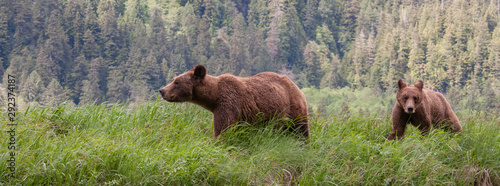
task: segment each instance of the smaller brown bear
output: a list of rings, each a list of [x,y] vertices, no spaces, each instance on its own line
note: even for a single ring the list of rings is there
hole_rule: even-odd
[[[449,126],[453,132],[459,132],[463,130],[457,117],[451,107],[442,94],[423,87],[424,85],[420,79],[416,84],[407,86],[401,79],[398,82],[399,89],[396,95],[397,100],[393,108],[393,119],[392,123],[393,127],[388,137],[388,140],[392,140],[397,136],[398,140],[403,137],[407,123],[409,123],[416,127],[425,135],[431,129],[432,125],[437,126],[444,124]]]
[[[210,111],[214,114],[214,118],[213,137],[215,138],[224,130],[239,121],[245,121],[251,123],[263,116],[266,121],[275,116],[293,119],[294,123],[290,130],[296,131],[309,140],[308,110],[305,96],[302,92],[288,77],[271,72],[265,72],[249,77],[240,77],[229,74],[224,74],[217,77],[206,74],[206,68],[202,65],[196,65],[186,72],[174,78],[171,83],[159,90],[162,97],[169,102],[190,102],[201,106]]]

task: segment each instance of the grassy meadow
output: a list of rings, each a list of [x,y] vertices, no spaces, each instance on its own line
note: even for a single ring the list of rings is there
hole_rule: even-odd
[[[311,114],[310,121],[312,138],[308,144],[293,134],[273,129],[272,122],[267,125],[250,125],[243,123],[225,132],[223,137],[212,139],[212,113],[192,104],[175,104],[159,100],[138,104],[108,104],[77,106],[63,105],[56,107],[30,107],[18,113],[16,169],[15,178],[8,178],[8,161],[10,151],[6,148],[8,141],[7,117],[4,112],[1,118],[2,126],[0,156],[0,185],[20,184],[25,185],[259,185],[268,184],[290,185],[294,184],[307,185],[463,185],[500,184],[500,113],[470,111],[458,114],[464,129],[462,133],[454,134],[438,129],[423,137],[414,127],[410,127],[402,141],[386,142],[391,126],[391,115],[355,114],[344,112],[322,116]]]

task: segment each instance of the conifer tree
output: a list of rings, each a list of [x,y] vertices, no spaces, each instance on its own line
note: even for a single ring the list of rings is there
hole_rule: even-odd
[[[115,9],[115,2],[111,0],[102,0],[97,8],[98,20],[99,27],[100,33],[100,40],[103,46],[104,55],[103,56],[110,66],[116,66],[119,64],[115,60],[119,54],[119,47],[116,42],[119,40],[120,34],[118,30],[118,26],[117,21]]]
[[[115,103],[116,102],[124,102],[128,99],[130,94],[128,82],[125,81],[125,75],[127,74],[127,70],[122,66],[117,66],[119,67],[110,67],[108,80],[107,87],[106,97],[108,101]]]
[[[315,39],[313,38],[317,35],[315,33],[317,25],[318,25],[318,10],[317,12],[318,6],[318,0],[308,0],[306,3],[305,11],[305,15],[303,23],[304,28],[306,36],[308,36],[308,39]]]
[[[318,45],[315,41],[310,41],[306,46],[303,53],[305,64],[306,66],[302,72],[304,72],[306,77],[307,77],[308,85],[317,86],[321,85],[320,84],[321,79],[322,78],[318,77],[320,65],[318,54]]]
[[[295,7],[291,2],[285,1],[284,7],[283,12],[284,10],[283,16],[279,17],[278,26],[278,32],[280,41],[278,51],[278,61],[284,64],[295,66],[304,67],[302,52],[304,48],[307,43],[307,40],[304,29],[298,20],[298,13]]]
[[[354,42],[352,53],[352,67],[354,71],[353,72],[350,78],[351,83],[354,87],[359,88],[363,87],[364,85],[364,76],[365,72],[366,64],[365,65],[367,58],[365,49],[366,47],[366,42],[365,37],[366,37],[363,30],[360,30]]]
[[[45,89],[42,95],[41,96],[41,100],[42,104],[55,107],[56,106],[67,100],[68,97],[65,92],[63,88],[57,79],[52,79],[51,81]]]
[[[341,77],[338,72],[340,63],[340,61],[337,54],[331,54],[331,58],[333,58],[328,62],[322,63],[321,68],[324,72],[325,74],[322,78],[320,84],[320,88],[328,87],[333,88],[335,88],[343,86],[343,82],[342,77]]]
[[[210,52],[211,37],[209,31],[209,27],[207,18],[204,14],[199,22],[198,29],[198,34],[196,37],[196,45],[193,50],[193,59],[195,62],[195,64],[206,64],[210,56],[209,52]]]
[[[36,69],[41,72],[40,76],[42,79],[42,84],[49,83],[48,81],[52,79],[57,79],[61,74],[62,69],[59,64],[56,60],[51,53],[50,48],[51,48],[49,43],[48,42],[44,45],[45,46],[41,48],[37,58]]]
[[[84,8],[84,1],[68,1],[65,5],[64,9],[61,16],[62,18],[62,25],[68,37],[68,45],[73,49],[71,52],[74,57],[78,56],[81,49],[81,40],[85,30],[84,27],[84,16],[85,11]]]
[[[91,30],[89,29],[87,29],[84,34],[82,40],[83,40],[83,44],[81,54],[83,54],[85,56],[86,60],[90,60],[96,58],[100,56],[99,52],[100,50],[98,45],[96,42],[95,37]]]
[[[22,91],[20,96],[23,98],[26,103],[31,103],[31,102],[35,103],[35,104],[40,102],[41,100],[41,96],[39,95],[42,95],[44,86],[43,86],[41,77],[40,76],[37,72],[36,70],[32,72],[31,73],[24,84],[23,83]]]
[[[214,73],[215,75],[219,75],[225,73],[234,73],[235,69],[234,65],[230,61],[230,46],[228,41],[227,40],[227,35],[226,35],[224,30],[222,29],[218,31],[218,37],[217,37],[212,41],[211,48],[212,53],[210,59],[207,61],[208,71]]]
[[[344,14],[341,26],[341,30],[339,34],[339,42],[341,50],[341,54],[347,53],[347,51],[349,48],[355,37],[356,30],[358,23],[357,25],[357,21],[359,14],[359,9],[360,9],[358,0],[351,0],[347,2],[345,2],[345,5]]]
[[[249,62],[248,51],[247,49],[248,45],[246,45],[245,39],[246,31],[245,33],[246,28],[246,24],[242,14],[238,13],[233,20],[231,24],[231,35],[228,42],[229,42],[230,47],[229,51],[230,63],[234,65],[234,69],[233,74],[238,74],[244,69],[249,69],[252,67],[248,65]]]
[[[494,30],[492,34],[492,39],[490,40],[489,49],[489,55],[487,63],[487,65],[485,65],[485,75],[488,79],[499,80],[500,80],[500,26],[497,26]]]
[[[87,1],[87,4],[85,5],[84,16],[83,21],[85,30],[90,30],[93,35],[97,35],[100,31],[99,24],[97,19],[97,15],[95,10],[94,9],[93,1]]]
[[[79,98],[82,103],[94,103],[98,104],[102,101],[103,97],[103,92],[101,88],[101,83],[102,81],[100,76],[102,76],[102,59],[98,58],[95,59],[90,62],[90,67],[89,72],[85,80],[83,80],[82,85],[81,91],[80,98]]]
[[[46,36],[48,37],[40,51],[37,58],[37,70],[41,77],[44,85],[48,85],[49,82],[53,79],[59,79],[65,76],[62,69],[70,66],[69,50],[68,39],[64,32],[62,27],[60,24],[58,16],[55,10],[50,15],[49,21],[46,32]]]
[[[408,69],[411,79],[415,80],[420,79],[422,78],[422,74],[423,66],[425,62],[425,55],[422,44],[421,43],[421,38],[416,30],[416,28],[413,28],[414,32],[412,32],[411,39],[409,45],[410,45],[408,59]]]
[[[251,0],[249,6],[248,14],[247,16],[248,22],[247,20],[248,25],[253,25],[261,30],[259,31],[265,33],[269,32],[270,16],[270,10],[274,10],[276,9],[268,8],[267,4],[269,3],[269,7],[273,1],[252,0]],[[273,2],[276,3],[278,2]]]
[[[335,38],[334,39],[333,34],[328,27],[326,23],[323,23],[321,26],[317,27],[316,32],[316,42],[317,40],[319,44],[323,44],[327,46],[329,50],[335,53],[338,53],[338,50],[337,50]]]
[[[66,86],[69,90],[67,91],[67,95],[74,103],[78,104],[80,101],[79,99],[82,88],[83,87],[82,80],[86,79],[88,71],[89,65],[88,67],[88,62],[83,55],[81,55],[76,58],[74,62],[75,64],[68,76],[68,82]]]

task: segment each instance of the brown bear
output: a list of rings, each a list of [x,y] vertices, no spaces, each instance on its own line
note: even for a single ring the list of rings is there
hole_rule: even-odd
[[[271,72],[265,72],[249,77],[240,77],[229,74],[224,74],[216,77],[206,74],[206,68],[202,65],[196,65],[186,72],[174,78],[172,82],[159,90],[162,97],[169,102],[190,102],[199,105],[212,112],[214,116],[213,137],[216,138],[225,129],[239,121],[253,122],[263,114],[264,120],[268,120],[274,117],[285,117],[293,119],[294,123],[291,129],[300,133],[307,139],[309,139],[308,110],[305,96],[302,92],[288,77]]]
[[[423,87],[424,85],[420,79],[416,84],[407,86],[401,79],[398,82],[399,89],[396,95],[397,100],[393,108],[392,129],[388,137],[388,140],[392,140],[397,136],[398,140],[403,137],[407,123],[410,123],[425,134],[431,129],[432,125],[437,126],[444,124],[450,127],[453,132],[459,132],[463,130],[457,117],[451,107],[442,94]]]

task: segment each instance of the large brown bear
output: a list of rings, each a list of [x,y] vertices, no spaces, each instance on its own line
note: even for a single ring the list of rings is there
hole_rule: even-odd
[[[388,137],[388,140],[392,140],[397,136],[398,140],[403,137],[407,123],[410,123],[425,134],[431,129],[432,125],[437,126],[443,124],[449,125],[453,132],[459,132],[463,130],[457,117],[451,107],[442,94],[423,87],[423,83],[420,79],[416,84],[407,86],[401,79],[398,82],[399,89],[396,95],[397,100],[393,108],[393,119],[392,123],[393,127]]]
[[[202,65],[192,66],[190,70],[174,78],[171,83],[159,90],[160,94],[166,101],[173,102],[191,102],[201,106],[210,111],[214,114],[214,118],[213,137],[215,138],[225,129],[239,121],[253,122],[262,114],[267,121],[273,117],[286,117],[294,120],[294,125],[292,129],[299,132],[309,140],[308,110],[305,96],[301,91],[290,79],[285,76],[270,72],[265,72],[249,77],[238,77],[230,74],[226,74],[216,77],[206,74],[206,68]]]

